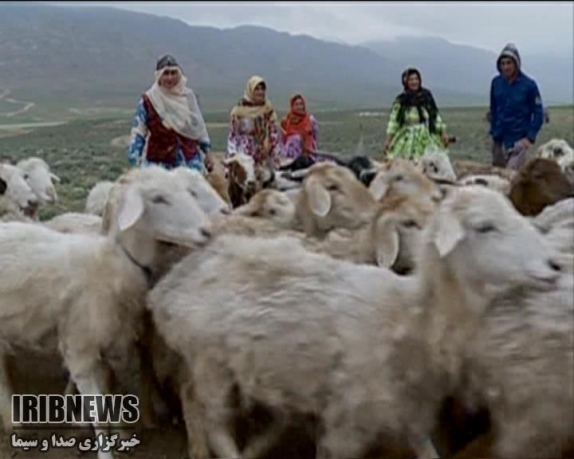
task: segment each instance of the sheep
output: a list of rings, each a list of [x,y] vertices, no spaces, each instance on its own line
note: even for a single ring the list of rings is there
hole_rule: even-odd
[[[37,197],[39,203],[44,204],[55,204],[58,200],[58,196],[53,181],[60,183],[61,179],[51,171],[47,163],[42,159],[38,157],[30,157],[16,163],[16,166],[24,171],[26,175],[26,180],[28,184]]]
[[[564,139],[553,139],[538,148],[538,152],[537,150],[538,157],[550,159],[554,159],[560,166],[563,172],[574,187],[574,150]]]
[[[474,175],[468,175],[461,179],[457,181],[458,184],[463,186],[474,185],[481,185],[490,188],[499,192],[505,195],[508,195],[510,191],[510,181],[497,175],[492,174],[486,175],[488,174],[478,174]]]
[[[156,166],[134,170],[118,196],[118,208],[107,235],[63,234],[43,226],[12,222],[0,224],[0,250],[4,254],[0,262],[0,309],[3,319],[0,325],[1,347],[3,353],[12,346],[24,348],[38,345],[40,339],[54,337],[46,348],[53,348],[56,343],[72,379],[81,393],[101,394],[106,390],[98,375],[106,372],[107,356],[111,350],[125,357],[138,334],[141,317],[145,310],[145,293],[162,274],[164,251],[171,246],[194,246],[205,243],[210,236],[207,218],[198,206],[196,201],[170,173]],[[11,395],[4,364],[0,368],[0,414],[6,430],[11,428]],[[112,459],[112,453],[99,452],[98,459]],[[102,433],[101,429],[95,426],[96,433]]]
[[[85,207],[85,213],[102,217],[104,210],[110,191],[114,184],[112,181],[106,181],[100,181],[93,186],[90,191],[87,197]]]
[[[334,258],[351,261],[358,264],[371,264],[391,269],[396,272],[402,274],[411,272],[416,266],[416,256],[422,230],[434,212],[436,206],[426,199],[415,196],[404,196],[398,195],[389,197],[382,202],[372,221],[369,225],[355,230],[343,229],[336,229],[330,232],[325,239],[317,244],[309,240],[302,241],[305,248],[318,253],[324,253]]]
[[[316,415],[321,426],[317,458],[361,457],[361,453],[380,431],[407,440],[419,456],[434,456],[427,440],[439,402],[457,383],[461,373],[459,351],[496,291],[524,288],[552,289],[559,277],[550,260],[551,254],[538,232],[498,193],[481,187],[470,186],[446,191],[444,200],[426,228],[421,249],[421,265],[412,277],[398,277],[389,270],[358,265],[307,252],[298,240],[284,236],[273,239],[224,236],[215,239],[208,250],[194,252],[175,266],[148,294],[148,304],[158,331],[166,342],[186,363],[189,379],[186,420],[191,457],[206,457],[208,446],[219,457],[252,457],[249,444],[241,455],[226,425],[234,414],[230,396],[235,388],[241,396],[241,407],[248,409],[255,399],[287,422],[292,414]]]
[[[176,167],[172,172],[183,181],[187,189],[198,201],[203,211],[208,215],[221,214],[230,214],[230,206],[221,197],[202,174],[197,170],[186,167]]]
[[[368,189],[372,196],[379,202],[385,199],[389,196],[398,195],[420,195],[425,196],[434,203],[440,200],[442,195],[439,187],[408,160],[398,158],[390,161],[381,166],[372,180]]]
[[[25,216],[35,219],[35,214],[38,204],[38,199],[26,181],[27,175],[22,169],[13,165],[4,163],[0,165],[0,187],[3,197],[12,202],[23,212]]]
[[[229,183],[228,188],[228,192],[233,208],[237,207],[248,202],[252,195],[256,193],[257,189],[257,184],[255,172],[255,166],[254,159],[250,156],[243,153],[239,153],[224,160],[224,164],[228,169],[228,176]]]
[[[574,185],[570,183],[561,170],[559,165],[553,160],[542,158],[534,158],[525,163],[518,171],[517,175],[512,179],[509,197],[515,207],[522,215],[529,216],[534,216],[539,214],[547,205],[551,205],[561,200],[574,196]]]
[[[539,214],[531,219],[532,224],[543,233],[546,240],[558,251],[563,254],[562,259],[565,264],[565,269],[568,269],[571,264],[571,260],[574,255],[574,198],[568,198],[560,201],[553,205],[548,206]]]
[[[308,236],[323,237],[332,229],[337,227],[354,229],[367,224],[376,210],[376,201],[364,186],[349,169],[329,163],[318,163],[309,168],[302,186],[295,198],[296,218]]]
[[[47,221],[43,222],[45,226],[53,230],[64,233],[74,233],[97,234],[101,232],[102,224],[102,218],[96,215],[84,213],[78,213],[70,212],[68,213],[60,214]]]
[[[537,151],[537,156],[543,158],[556,160],[558,162],[563,158],[570,158],[574,157],[574,151],[567,141],[563,139],[558,139],[554,138],[539,147]]]
[[[459,160],[453,159],[452,164],[455,174],[459,180],[470,175],[497,175],[504,179],[511,180],[516,174],[516,170],[502,168],[469,160]]]
[[[432,145],[425,149],[424,154],[417,160],[416,164],[419,170],[433,180],[439,180],[453,183],[456,182],[457,178],[449,158],[447,152]]]
[[[285,193],[272,189],[264,189],[254,195],[248,203],[233,210],[233,215],[238,215],[259,218],[263,218],[271,220],[281,228],[290,229],[296,229],[295,206],[293,202]]]
[[[223,166],[220,162],[216,161],[212,169],[206,176],[206,178],[209,183],[226,203],[231,206],[231,200],[229,196],[228,187],[229,189],[229,183],[224,170]]]

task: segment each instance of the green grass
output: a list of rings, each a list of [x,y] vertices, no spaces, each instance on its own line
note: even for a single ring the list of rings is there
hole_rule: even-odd
[[[57,186],[61,205],[41,208],[41,219],[50,218],[54,215],[66,211],[82,211],[88,191],[99,180],[115,180],[128,166],[125,147],[113,147],[110,142],[115,138],[129,134],[131,125],[131,114],[119,119],[111,113],[107,118],[91,119],[76,119],[64,125],[49,127],[35,128],[30,132],[12,135],[0,126],[0,161],[14,161],[34,155],[43,157],[63,181]],[[332,112],[316,113],[320,123],[319,145],[321,150],[343,154],[353,153],[360,136],[360,126],[362,125],[366,153],[374,157],[380,156],[388,116],[374,117],[359,117],[358,112]],[[487,163],[490,158],[490,140],[488,136],[488,125],[483,119],[485,108],[448,108],[441,111],[450,133],[459,139],[451,148],[451,157],[461,159],[471,159]],[[550,109],[551,123],[543,127],[535,147],[553,138],[563,138],[574,146],[574,106]],[[209,127],[214,151],[223,151],[226,144],[228,113],[205,114],[207,123],[224,123],[223,127]],[[9,122],[17,123],[34,121],[16,117]]]

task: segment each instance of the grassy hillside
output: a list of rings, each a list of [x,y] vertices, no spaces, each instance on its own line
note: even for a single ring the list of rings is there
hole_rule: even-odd
[[[128,166],[126,155],[126,138],[130,130],[130,118],[118,119],[109,118],[97,120],[78,120],[62,125],[52,127],[8,129],[0,126],[0,161],[9,160],[14,161],[32,155],[38,155],[46,159],[62,179],[62,183],[57,186],[62,206],[42,209],[42,219],[64,211],[82,211],[88,191],[99,180],[116,178]],[[363,127],[366,152],[375,157],[380,154],[388,116],[374,117],[359,117],[357,112],[329,112],[320,115],[320,149],[342,154],[352,153],[359,138],[359,126]],[[457,136],[458,142],[451,148],[451,156],[457,158],[470,158],[481,161],[489,161],[490,141],[487,134],[488,126],[483,120],[484,108],[468,108],[464,109],[444,109],[443,115],[452,134]],[[566,139],[570,144],[574,144],[574,107],[566,107],[552,110],[552,123],[543,127],[537,145],[555,137]],[[225,149],[227,130],[227,119],[225,115],[207,116],[208,128],[216,151],[221,152]]]

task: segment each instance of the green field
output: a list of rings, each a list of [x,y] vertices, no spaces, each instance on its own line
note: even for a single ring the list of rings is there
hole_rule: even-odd
[[[113,180],[128,167],[125,140],[118,137],[129,135],[131,124],[131,113],[119,118],[117,114],[89,114],[59,126],[37,127],[28,125],[15,128],[0,124],[0,161],[14,161],[33,155],[42,156],[63,180],[57,187],[60,198],[60,205],[42,208],[40,215],[42,219],[67,211],[82,211],[89,189],[99,180],[107,179]],[[344,154],[353,153],[360,136],[360,126],[362,125],[366,153],[376,158],[381,152],[387,120],[387,116],[359,116],[359,112],[325,112],[316,114],[320,123],[319,146],[322,151]],[[488,125],[484,120],[485,108],[449,108],[442,111],[449,132],[457,137],[457,142],[451,148],[451,157],[471,159],[489,162],[490,141],[488,134]],[[574,146],[574,107],[550,108],[551,122],[543,127],[538,139],[536,147],[552,138],[563,138]],[[205,115],[215,152],[222,152],[225,148],[227,129],[227,113]],[[33,120],[17,116],[10,119],[0,119],[0,123],[29,123]]]

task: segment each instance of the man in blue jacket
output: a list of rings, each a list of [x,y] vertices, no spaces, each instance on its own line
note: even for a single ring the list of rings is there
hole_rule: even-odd
[[[540,93],[536,82],[531,78],[521,71],[521,61],[519,53],[514,44],[507,44],[503,49],[497,60],[497,68],[500,74],[492,79],[490,95],[490,134],[493,140],[492,157],[492,165],[517,169],[525,162],[530,148],[535,141],[544,121],[544,113]]]

